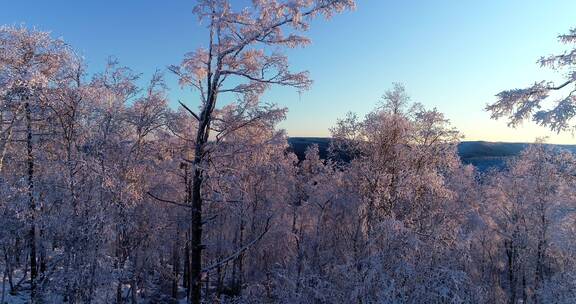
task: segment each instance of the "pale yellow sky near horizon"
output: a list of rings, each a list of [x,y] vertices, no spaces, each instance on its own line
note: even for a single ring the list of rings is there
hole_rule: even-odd
[[[541,138],[545,138],[545,142],[552,144],[576,145],[576,137],[569,131],[558,133],[552,131],[548,128],[540,126],[531,121],[527,121],[516,127],[509,127],[505,119],[496,120],[490,119],[488,113],[483,113],[479,116],[487,116],[479,121],[483,122],[478,126],[478,119],[467,119],[464,117],[457,118],[456,122],[448,117],[452,121],[452,125],[456,127],[463,135],[462,141],[474,141],[532,143]],[[288,135],[292,137],[329,137],[331,132],[327,129],[319,133],[317,129],[306,129],[304,128],[314,122],[302,123],[302,128],[293,128],[287,131]]]

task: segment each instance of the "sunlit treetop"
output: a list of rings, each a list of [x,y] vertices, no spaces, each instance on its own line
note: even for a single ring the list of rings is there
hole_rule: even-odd
[[[329,18],[336,12],[356,7],[353,0],[310,0],[266,1],[254,0],[250,7],[235,11],[228,0],[202,0],[195,6],[194,12],[203,24],[207,23],[209,34],[208,48],[199,48],[187,54],[179,66],[172,66],[171,70],[179,76],[181,85],[190,86],[198,90],[204,104],[212,93],[231,93],[240,94],[250,98],[256,98],[272,85],[290,86],[299,89],[307,89],[312,84],[307,72],[290,72],[287,57],[277,51],[265,51],[271,47],[284,47],[293,48],[309,44],[310,40],[299,33],[307,30],[313,18],[320,15]]]

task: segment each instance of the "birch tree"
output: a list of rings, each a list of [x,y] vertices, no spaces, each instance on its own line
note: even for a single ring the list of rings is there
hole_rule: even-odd
[[[10,144],[15,120],[20,120],[25,131],[22,140],[26,143],[25,147],[26,171],[27,189],[29,212],[28,211],[29,238],[31,301],[35,303],[37,294],[37,284],[39,267],[38,262],[40,257],[40,266],[43,266],[44,252],[38,252],[37,228],[38,206],[42,202],[38,202],[39,195],[36,189],[37,169],[36,159],[38,155],[37,146],[39,135],[43,131],[38,127],[45,117],[42,117],[46,108],[45,94],[60,81],[64,81],[70,76],[69,71],[74,56],[68,47],[60,40],[52,39],[47,32],[31,31],[23,28],[3,27],[0,30],[0,93],[2,97],[3,115],[6,109],[10,109],[10,122],[1,152],[4,158],[6,150]]]
[[[200,104],[199,114],[191,113],[198,121],[198,127],[196,131],[194,157],[191,161],[192,169],[192,195],[190,204],[192,208],[191,223],[191,303],[200,303],[201,293],[202,253],[203,249],[202,238],[202,209],[203,205],[202,186],[204,181],[203,170],[204,162],[209,152],[207,148],[213,123],[213,114],[223,93],[233,93],[248,97],[257,102],[262,93],[272,85],[288,86],[303,90],[311,85],[307,72],[291,72],[285,55],[277,52],[267,53],[269,47],[299,47],[309,44],[309,39],[297,33],[308,29],[312,18],[319,15],[330,17],[335,13],[354,7],[353,0],[278,1],[252,1],[252,7],[235,12],[230,1],[220,0],[202,0],[195,6],[194,11],[201,21],[207,23],[208,31],[208,46],[187,54],[179,66],[174,66],[170,69],[179,76],[181,84],[195,89],[199,92]]]
[[[574,171],[574,156],[568,152],[554,149],[540,143],[529,147],[517,158],[510,162],[509,169],[503,172],[494,173],[485,185],[484,208],[483,214],[490,229],[496,232],[494,238],[500,245],[501,256],[497,257],[506,265],[501,274],[506,278],[499,288],[505,288],[509,304],[521,300],[526,303],[536,303],[545,302],[542,297],[553,290],[547,286],[555,271],[557,263],[562,264],[564,259],[558,252],[562,252],[563,224],[571,221],[572,214],[570,210],[574,203],[570,193],[573,189],[571,175]],[[548,291],[542,292],[548,287]]]

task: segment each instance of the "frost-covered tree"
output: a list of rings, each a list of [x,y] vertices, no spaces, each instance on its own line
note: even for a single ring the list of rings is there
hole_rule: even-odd
[[[29,252],[30,287],[32,301],[36,301],[39,272],[44,272],[45,266],[46,253],[42,244],[42,229],[38,229],[39,213],[42,207],[41,195],[38,182],[39,161],[42,157],[39,147],[47,129],[47,109],[50,105],[50,101],[47,97],[53,89],[62,82],[66,82],[73,76],[71,72],[76,64],[75,57],[63,41],[50,38],[48,33],[13,27],[0,27],[0,97],[2,109],[2,126],[6,118],[9,122],[7,129],[2,128],[3,132],[2,150],[2,162],[6,156],[7,149],[15,142],[25,142],[24,148],[20,144],[21,153],[13,154],[15,159],[24,160],[26,164],[25,168],[20,174],[25,177],[28,209],[27,215]],[[21,133],[17,138],[13,136],[14,132]],[[13,129],[20,127],[21,132]]]
[[[398,84],[384,94],[381,103],[364,117],[350,114],[336,123],[326,159],[318,146],[309,146],[301,160],[292,153],[286,133],[278,127],[288,110],[261,99],[267,89],[275,85],[306,89],[311,83],[306,72],[291,72],[281,48],[304,46],[310,41],[303,36],[313,17],[330,15],[355,6],[351,0],[255,1],[242,11],[226,0],[200,0],[194,11],[207,27],[208,45],[186,56],[181,65],[169,68],[198,93],[199,112],[184,104],[172,109],[161,72],[154,73],[147,83],[141,75],[111,58],[102,72],[91,75],[70,46],[44,32],[13,27],[0,27],[0,274],[2,281],[0,302],[69,303],[205,303],[529,303],[573,303],[576,272],[575,210],[576,160],[573,154],[541,143],[529,147],[503,169],[481,172],[462,164],[456,151],[460,136],[441,112],[411,102],[403,86]],[[495,116],[510,115],[515,125],[555,87],[551,84],[537,93],[515,91],[501,94],[501,102],[490,107]],[[566,113],[563,109],[535,115],[555,130],[566,130],[570,116],[549,113]],[[541,60],[570,68],[572,53]],[[573,87],[571,80],[557,89]]]
[[[558,132],[575,129],[572,121],[576,114],[575,88],[576,76],[574,69],[574,63],[576,59],[576,49],[572,48],[562,54],[542,57],[537,61],[541,67],[548,67],[563,73],[564,80],[559,83],[551,81],[539,81],[526,88],[506,90],[497,94],[497,101],[485,108],[496,118],[507,117],[510,126],[516,126],[523,121],[530,118],[537,123]],[[576,41],[576,29],[572,29],[569,33],[557,36],[560,42],[572,47]]]
[[[566,262],[565,248],[569,245],[563,239],[569,236],[562,226],[572,222],[571,208],[575,204],[570,193],[573,189],[573,178],[575,159],[573,155],[566,151],[557,151],[540,143],[526,149],[518,158],[510,162],[508,170],[494,174],[486,184],[486,194],[484,198],[482,215],[486,220],[488,229],[495,231],[494,240],[500,243],[499,252],[493,257],[501,262],[505,267],[494,269],[505,277],[501,285],[494,288],[502,288],[507,291],[508,301],[515,304],[520,299],[525,302],[543,303],[547,301],[543,299],[557,288],[549,286],[550,280],[560,268],[561,273],[572,271],[561,266]]]
[[[464,272],[466,244],[461,230],[469,215],[470,209],[468,202],[462,199],[469,190],[462,185],[473,185],[473,172],[462,166],[456,154],[455,145],[460,137],[438,110],[426,110],[418,103],[410,107],[408,97],[402,85],[397,85],[385,94],[381,105],[362,120],[353,115],[339,121],[333,130],[334,155],[343,154],[351,158],[350,162],[342,164],[350,193],[355,193],[357,225],[346,227],[354,237],[354,245],[348,253],[350,259],[346,266],[347,271],[339,274],[339,289],[349,290],[351,294],[339,301],[384,303],[395,302],[412,303],[449,301],[474,302],[479,296],[468,273]]]
[[[195,6],[194,11],[201,21],[207,23],[208,31],[208,45],[186,55],[180,66],[170,68],[180,77],[180,83],[185,86],[189,86],[199,91],[200,105],[199,114],[191,113],[198,121],[198,126],[195,130],[195,143],[194,156],[191,161],[192,179],[192,195],[190,204],[192,208],[191,231],[191,290],[190,303],[200,303],[201,295],[202,255],[203,246],[202,213],[203,202],[202,191],[204,180],[203,168],[209,151],[207,147],[214,122],[214,112],[220,99],[225,98],[225,93],[239,94],[247,101],[257,103],[263,92],[272,85],[290,86],[300,89],[307,89],[311,83],[307,72],[290,72],[286,55],[276,52],[266,53],[270,47],[295,47],[304,46],[309,43],[309,39],[296,33],[308,29],[312,18],[319,15],[330,17],[333,13],[354,7],[354,0],[275,1],[253,1],[251,7],[239,11],[235,10],[229,1],[221,0],[202,0]]]
[[[394,89],[386,93],[382,103],[375,111],[368,113],[363,121],[353,114],[349,114],[347,118],[338,122],[336,127],[332,129],[334,141],[333,151],[341,151],[353,158],[351,164],[357,174],[354,178],[365,200],[364,211],[364,229],[368,235],[374,223],[385,217],[407,220],[424,233],[430,233],[428,225],[434,222],[430,208],[440,208],[441,206],[429,206],[428,195],[432,194],[448,199],[452,194],[444,187],[444,171],[455,170],[460,164],[454,149],[459,136],[442,114],[435,110],[426,110],[418,104],[408,107],[408,97],[401,85],[396,85]]]

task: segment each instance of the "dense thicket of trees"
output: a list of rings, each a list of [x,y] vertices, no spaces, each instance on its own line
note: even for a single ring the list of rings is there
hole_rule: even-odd
[[[306,72],[290,73],[286,57],[276,51],[267,53],[272,47],[297,47],[309,42],[297,33],[307,29],[311,18],[354,7],[351,0],[281,1],[254,1],[252,9],[237,12],[225,1],[200,1],[194,12],[208,25],[209,47],[187,54],[181,65],[170,68],[184,84],[199,92],[199,112],[183,103],[177,111],[170,107],[162,74],[156,72],[143,87],[140,75],[111,58],[101,73],[87,76],[83,62],[68,45],[44,32],[14,27],[0,27],[0,267],[2,282],[0,303],[22,300],[37,303],[514,303],[572,303],[576,301],[576,244],[574,237],[576,202],[576,156],[537,142],[508,164],[505,170],[480,173],[460,162],[455,148],[461,136],[439,111],[411,102],[402,85],[396,84],[364,118],[350,113],[333,127],[329,159],[320,159],[317,146],[310,147],[302,161],[289,151],[285,133],[276,126],[286,116],[286,109],[261,102],[261,95],[273,84],[305,89],[311,84]]]

